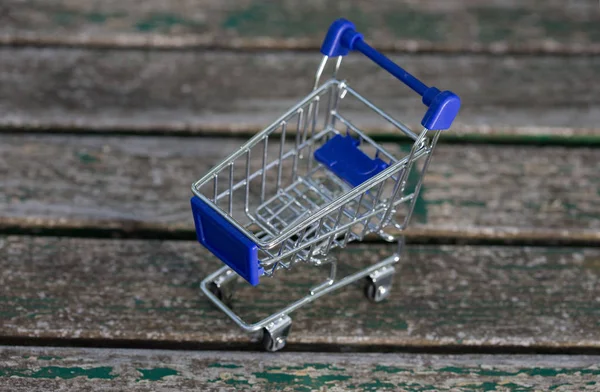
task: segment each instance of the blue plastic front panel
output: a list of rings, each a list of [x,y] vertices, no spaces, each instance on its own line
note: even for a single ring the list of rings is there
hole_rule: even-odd
[[[198,241],[217,257],[250,283],[255,287],[259,282],[259,277],[262,273],[258,263],[258,248],[256,244],[213,209],[211,206],[198,197],[195,196],[191,198],[191,204],[196,230]]]
[[[378,158],[371,158],[359,149],[359,141],[353,138],[349,135],[343,136],[338,134],[315,151],[314,155],[316,160],[321,163],[343,180],[354,187],[359,185],[386,169],[389,165]]]

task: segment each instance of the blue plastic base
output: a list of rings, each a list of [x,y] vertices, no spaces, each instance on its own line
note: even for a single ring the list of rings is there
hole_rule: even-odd
[[[259,277],[263,272],[258,263],[258,247],[250,239],[218,213],[209,205],[201,199],[195,196],[191,198],[191,204],[197,236],[198,241],[212,253],[234,270],[238,274],[255,287],[259,282]]]
[[[354,187],[359,185],[386,169],[389,165],[378,158],[371,158],[358,148],[360,142],[349,135],[343,136],[338,134],[315,151],[314,155],[316,160],[321,163],[343,180]]]

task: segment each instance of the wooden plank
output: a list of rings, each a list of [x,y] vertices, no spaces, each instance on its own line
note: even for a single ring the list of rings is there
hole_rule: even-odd
[[[193,47],[317,49],[330,23],[341,16],[354,20],[359,30],[385,50],[430,51],[594,53],[600,52],[600,17],[596,0],[536,0],[492,2],[481,0],[455,1],[425,0],[416,2],[407,0],[370,2],[354,0],[341,3],[330,0],[322,0],[306,3],[292,2],[199,0],[162,2],[158,0],[145,1],[142,6],[135,0],[95,2],[91,0],[73,2],[66,0],[32,1],[4,0],[0,12],[0,39],[6,44],[123,46],[128,47]]]
[[[363,298],[362,282],[354,284],[293,313],[293,326],[288,345],[333,345],[368,349],[374,346],[393,347],[487,349],[579,350],[600,348],[598,330],[600,289],[600,249],[443,246],[409,246],[402,258],[392,295],[388,301],[375,305]],[[196,242],[145,240],[114,240],[3,236],[0,252],[0,282],[4,293],[0,299],[0,338],[6,342],[22,341],[35,342],[36,338],[50,339],[55,345],[61,338],[73,344],[81,339],[126,341],[146,345],[154,343],[178,345],[185,348],[231,345],[258,348],[241,329],[210,304],[197,287],[201,279],[222,265]],[[258,321],[304,295],[329,272],[307,266],[300,266],[274,279],[264,279],[256,289],[240,282],[233,305],[248,322]],[[340,276],[389,256],[396,248],[391,245],[351,246],[338,255]]]
[[[65,49],[28,49],[0,48],[0,68],[6,70],[0,76],[0,129],[49,129],[56,130],[200,133],[254,133],[277,119],[310,91],[319,58],[318,53],[261,53],[140,51]],[[528,136],[545,140],[550,136],[598,139],[600,85],[587,83],[600,72],[600,57],[503,57],[464,55],[448,57],[437,55],[401,55],[391,57],[428,83],[454,91],[462,97],[463,105],[453,131],[457,137],[473,135],[489,137]],[[364,58],[353,56],[343,63],[340,75],[354,88],[384,110],[412,126],[418,127],[425,110],[417,95]],[[371,134],[397,135],[397,131],[362,104],[347,98],[339,111]]]
[[[277,355],[235,352],[217,352],[167,351],[17,347],[2,347],[0,354],[0,379],[10,391],[59,390],[63,391],[100,390],[157,391],[176,390],[183,391],[192,390],[213,391],[236,390],[240,391],[273,390],[308,391],[315,390],[341,390],[461,391],[484,390],[488,391],[593,390],[597,388],[600,371],[598,364],[599,356],[500,356],[478,355],[456,356],[377,354],[281,353]]]
[[[189,200],[191,183],[203,176],[210,168],[243,143],[240,139],[121,136],[117,137],[46,135],[1,135],[0,141],[0,227],[6,230],[58,229],[103,230],[122,232],[190,233],[194,230]],[[592,148],[524,147],[473,145],[444,145],[443,140],[436,150],[407,235],[414,237],[478,240],[565,241],[600,242],[600,185],[598,151]],[[397,145],[386,144],[390,151],[403,156]],[[260,165],[260,157],[254,154],[253,166]],[[277,144],[270,147],[277,153]]]

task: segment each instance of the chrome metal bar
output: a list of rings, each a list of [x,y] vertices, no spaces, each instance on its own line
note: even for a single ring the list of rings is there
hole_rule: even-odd
[[[428,129],[424,129],[421,133],[418,138],[413,145],[410,152],[407,162],[406,166],[403,171],[401,176],[399,176],[394,189],[393,194],[389,201],[389,205],[384,214],[380,223],[379,229],[382,229],[386,223],[392,211],[394,206],[394,202],[400,193],[401,195],[404,190],[406,185],[407,179],[412,167],[414,160],[415,151],[423,146],[420,146],[426,135]]]
[[[218,201],[217,197],[218,193],[218,176],[216,173],[214,176],[214,195],[213,202],[217,205]]]
[[[202,291],[214,304],[237,324],[241,328],[248,333],[258,332],[271,322],[278,319],[283,315],[287,315],[307,304],[326,294],[366,277],[375,271],[381,268],[398,262],[400,258],[400,254],[395,254],[367,268],[345,277],[325,288],[311,295],[306,296],[296,301],[268,317],[258,322],[251,324],[245,322],[234,312],[209,290],[208,285],[215,279],[229,270],[229,267],[223,267],[207,277],[201,282],[200,287]]]
[[[386,180],[385,180],[381,182],[380,181],[376,195],[374,199],[371,211],[372,214],[376,209],[380,199],[384,186]],[[371,217],[365,220],[365,222],[364,227],[362,232],[361,237],[364,237],[368,232],[369,225],[371,221]]]
[[[276,184],[277,189],[279,189],[281,185],[282,168],[283,162],[283,154],[285,142],[285,138],[287,122],[283,121],[281,125],[282,130],[281,134],[280,147],[278,165],[277,181]]]
[[[352,222],[356,222],[357,218],[359,214],[360,207],[365,193],[362,193],[359,198],[359,199],[356,210],[354,213],[353,217],[351,219]],[[354,225],[350,225],[346,233],[343,240],[342,247],[345,247],[348,242],[348,239],[351,233],[353,226]]]
[[[319,223],[316,230],[315,230],[314,234],[316,238],[319,238],[320,233],[322,229],[324,218],[320,218]],[[314,242],[316,243],[312,244],[309,250],[309,252],[307,256],[307,258],[309,261],[314,252],[316,246],[318,242]]]
[[[293,160],[292,173],[292,182],[295,182],[297,178],[297,173],[299,154],[299,148],[301,135],[301,131],[303,122],[303,116],[304,112],[303,109],[298,109],[298,121],[296,131],[295,144],[293,152],[294,152]]]
[[[326,64],[329,58],[328,56],[323,56],[315,74],[315,79],[313,87],[313,90],[317,88],[320,79]]]
[[[245,188],[245,197],[244,210],[247,216],[252,216],[249,212],[249,198],[250,176],[250,149],[247,150],[246,163],[246,167]]]
[[[267,153],[268,155],[268,134],[264,139],[263,161],[262,166],[262,170],[261,174],[262,174],[261,186],[260,203],[264,202],[265,195],[266,177]]]
[[[233,182],[234,162],[231,162],[230,166],[229,177],[229,214],[232,215],[233,209]]]
[[[423,164],[419,178],[418,182],[413,193],[413,197],[407,213],[403,223],[401,226],[401,230],[405,229],[410,221],[416,204],[417,199],[421,189],[425,174],[427,171],[430,162],[433,155],[433,151],[436,145],[440,135],[440,131],[435,131],[433,138],[429,147],[429,152]]]
[[[339,227],[340,222],[344,213],[345,208],[345,204],[340,207],[336,220],[334,224],[333,229],[329,234],[329,240],[326,246],[325,253],[327,254],[329,251],[337,233],[336,232],[336,231]]]

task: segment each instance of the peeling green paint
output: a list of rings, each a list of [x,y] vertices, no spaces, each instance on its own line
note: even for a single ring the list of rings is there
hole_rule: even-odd
[[[374,373],[379,371],[392,374],[403,372],[411,372],[413,371],[407,369],[390,366],[377,365],[374,369]]]
[[[88,22],[96,24],[103,24],[107,22],[111,19],[122,18],[127,17],[126,13],[121,11],[105,13],[96,11],[85,13],[65,9],[54,13],[52,17],[55,24],[62,26],[69,26],[78,23],[86,23]]]
[[[451,366],[438,369],[437,372],[446,372],[463,375],[472,374],[479,376],[508,377],[513,377],[521,374],[533,377],[537,376],[546,377],[555,377],[561,375],[570,375],[578,373],[593,375],[600,375],[600,369],[585,369],[577,368],[573,369],[557,368],[522,368],[515,371],[506,371],[495,369],[465,368],[455,367]]]
[[[77,154],[80,161],[85,164],[93,163],[98,161],[98,158],[88,153],[84,152]]]
[[[58,360],[63,359],[63,357],[57,356],[38,356],[37,359],[40,360]]]
[[[308,387],[304,386],[298,386],[294,388],[294,391],[299,392],[308,392],[312,391],[312,389]]]
[[[289,370],[305,370],[311,368],[318,370],[322,370],[324,369],[336,371],[345,371],[345,369],[343,368],[339,368],[331,364],[315,363],[306,363],[301,366],[289,366],[284,369]]]
[[[485,382],[478,384],[474,384],[464,385],[463,388],[480,391],[495,391],[497,386],[497,383],[493,382]]]
[[[237,368],[241,368],[244,366],[233,364],[228,364],[216,363],[212,363],[207,366],[210,368],[225,368],[232,369]]]
[[[15,377],[41,379],[53,379],[57,378],[62,379],[72,379],[76,377],[85,377],[89,379],[102,379],[111,380],[118,376],[111,374],[113,369],[110,367],[97,367],[85,369],[81,367],[67,367],[49,366],[47,367],[43,367],[38,370],[25,369],[4,367],[5,368],[0,368],[0,377]]]
[[[242,377],[240,378],[229,378],[223,381],[227,384],[235,386],[242,385],[250,385],[249,381],[245,379],[245,375],[241,374],[237,374],[234,376],[238,377]]]
[[[178,375],[179,373],[175,370],[168,368],[162,368],[140,369],[136,369],[143,375],[137,381],[145,380],[154,381],[158,381],[163,379],[164,377]]]
[[[445,367],[438,370],[440,372],[446,372],[458,374],[467,374],[471,373],[472,369],[449,366],[450,367]]]
[[[381,380],[377,380],[367,383],[360,384],[358,387],[365,391],[378,391],[384,389],[395,389],[395,385],[390,383],[379,381]]]
[[[181,26],[194,29],[197,32],[203,31],[205,27],[204,23],[194,20],[184,18],[178,15],[167,13],[161,14],[155,13],[139,21],[135,25],[135,30],[142,32],[170,32],[175,26]]]
[[[257,378],[264,379],[270,383],[307,386],[313,388],[320,388],[325,387],[331,383],[348,380],[352,376],[337,374],[332,374],[313,377],[301,373],[297,374],[293,372],[289,373],[277,372],[258,372],[252,374]]]

